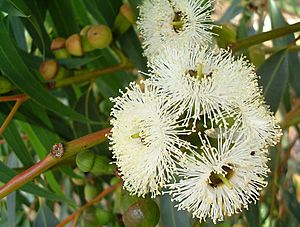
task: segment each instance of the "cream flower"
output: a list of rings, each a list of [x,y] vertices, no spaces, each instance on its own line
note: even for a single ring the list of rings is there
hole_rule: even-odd
[[[159,194],[162,187],[173,178],[175,168],[177,159],[181,159],[183,155],[180,148],[191,149],[189,143],[178,138],[179,135],[186,135],[191,133],[187,130],[183,129],[176,120],[178,116],[176,112],[172,112],[168,107],[168,102],[161,97],[157,97],[155,89],[146,84],[144,93],[137,84],[131,83],[126,92],[121,94],[123,95],[112,100],[115,104],[111,113],[112,117],[111,124],[113,127],[109,136],[111,149],[124,181],[124,187],[132,194],[139,196],[143,196],[149,192],[154,197]]]
[[[213,26],[211,16],[211,11],[213,7],[213,1],[209,0],[145,0],[140,7],[140,16],[137,23],[143,40],[143,46],[145,50],[145,55],[150,58],[155,57],[162,47],[167,46],[173,47],[174,45],[185,44],[190,42],[201,44],[210,43],[212,34],[211,30]]]
[[[269,170],[266,164],[268,160],[266,156],[267,152],[263,150],[255,150],[246,138],[241,134],[237,137],[236,128],[224,131],[218,137],[218,143],[216,147],[212,146],[207,136],[199,136],[202,144],[201,151],[203,153],[192,156],[188,156],[178,169],[179,176],[181,180],[169,185],[170,191],[172,193],[174,200],[178,202],[177,206],[179,210],[183,209],[192,213],[193,217],[196,217],[203,221],[207,218],[212,218],[213,222],[222,221],[225,215],[231,215],[241,211],[243,208],[247,208],[249,203],[254,202],[259,199],[259,191],[268,183],[264,180]]]
[[[242,133],[247,137],[251,138],[258,146],[262,147],[273,146],[277,144],[281,137],[282,133],[280,128],[275,118],[263,101],[263,96],[257,97],[253,94],[253,98],[239,104],[238,110],[234,111],[236,115],[235,118],[235,124],[240,126],[241,130],[240,133]]]
[[[214,51],[208,48],[204,49],[196,45],[189,45],[180,50],[176,48],[172,49],[167,48],[163,49],[160,55],[149,63],[151,80],[154,85],[158,87],[159,93],[164,96],[168,96],[174,103],[179,103],[183,111],[187,111],[185,118],[185,124],[193,117],[195,125],[197,119],[203,118],[205,127],[208,119],[213,122],[223,120],[225,123],[224,115],[233,115],[232,111],[240,100],[247,100],[254,93],[258,91],[257,78],[253,66],[242,58],[235,60],[231,53],[225,50],[218,50]]]

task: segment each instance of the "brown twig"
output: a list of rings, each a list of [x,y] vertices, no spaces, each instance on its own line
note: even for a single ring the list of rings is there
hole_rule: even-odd
[[[23,102],[27,101],[30,98],[26,95],[22,94],[23,95],[18,95],[14,97],[16,102],[9,114],[6,118],[2,125],[0,129],[0,135],[2,135],[2,134],[9,123],[12,119]],[[1,98],[4,100],[5,100],[4,98],[9,98],[13,98],[13,96],[6,96],[8,97],[0,97]]]
[[[71,141],[65,144],[64,153],[61,158],[56,158],[50,153],[46,158],[42,160],[23,172],[22,172],[14,177],[8,182],[0,188],[0,199],[6,196],[12,192],[16,190],[42,173],[55,165],[75,155],[79,152],[87,149],[101,143],[106,140],[106,135],[110,132],[111,128],[107,128],[97,132],[89,134],[80,138]]]
[[[106,189],[99,194],[93,199],[77,210],[77,211],[70,215],[65,219],[57,225],[55,226],[58,227],[62,227],[69,223],[70,222],[75,218],[79,216],[81,213],[83,211],[94,204],[100,201],[102,198],[116,189],[123,183],[121,182],[118,183]]]

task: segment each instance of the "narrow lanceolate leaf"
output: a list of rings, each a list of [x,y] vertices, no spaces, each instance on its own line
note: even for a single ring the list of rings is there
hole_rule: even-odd
[[[192,222],[193,222],[191,217],[187,211],[179,211],[174,207],[175,203],[171,201],[171,199],[169,195],[165,195],[160,198],[160,207],[161,217],[160,219],[162,226],[183,227],[181,226],[192,226]]]
[[[36,80],[34,76],[25,65],[23,60],[19,54],[14,44],[11,39],[6,27],[3,21],[0,21],[0,68],[19,89],[31,97],[35,101],[45,108],[57,113],[63,116],[69,117],[72,119],[82,121],[86,121],[85,117],[76,112],[72,109],[64,105],[43,88],[43,86]]]
[[[59,222],[58,220],[49,207],[44,203],[42,204],[41,204],[36,217],[35,222],[33,226],[36,227],[42,227],[40,226],[47,227],[56,226]]]
[[[269,12],[271,21],[272,29],[278,28],[281,27],[288,25],[288,24],[285,20],[282,14],[275,1],[273,0],[269,0],[269,5],[268,3],[269,8]],[[273,42],[274,46],[278,47],[282,46],[285,46],[292,42],[294,39],[294,35],[292,34],[276,39],[274,39]]]
[[[27,192],[36,196],[44,197],[45,198],[49,200],[56,201],[60,201],[68,203],[70,205],[75,206],[73,202],[64,196],[60,195],[58,195],[55,193],[48,190],[49,189],[42,188],[38,186],[31,182],[30,182],[25,185],[21,187],[21,190],[25,192]],[[3,162],[0,161],[0,182],[5,183],[7,182],[16,175],[15,171],[14,171],[6,166]]]
[[[300,73],[299,75],[300,69],[300,63],[298,53],[294,52],[289,52],[288,55],[288,62],[289,76],[289,80],[290,84],[293,88],[298,98],[300,97]]]
[[[285,192],[284,190],[284,197],[286,204],[286,205],[288,209],[297,220],[300,224],[300,204],[297,199],[296,194],[296,190],[293,186],[291,191],[286,190]]]
[[[5,139],[9,146],[14,152],[18,158],[24,166],[31,166],[34,162],[26,147],[14,122],[10,122],[10,123],[5,130],[3,134],[4,139]],[[6,118],[6,116],[2,113],[0,113],[0,124],[2,124]]]
[[[261,77],[259,83],[263,88],[263,93],[265,97],[267,103],[270,107],[271,111],[275,112],[277,110],[287,84],[288,80],[287,54],[286,50],[281,50],[273,55],[265,61],[265,63],[257,70],[257,74]]]
[[[251,227],[255,227],[260,226],[260,218],[259,207],[259,203],[255,203],[257,204],[250,204],[249,208],[246,211],[245,209],[245,214],[247,221],[248,225],[246,226]]]

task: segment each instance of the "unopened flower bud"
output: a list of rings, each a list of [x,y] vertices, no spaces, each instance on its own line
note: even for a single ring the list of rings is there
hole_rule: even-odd
[[[101,225],[106,225],[113,220],[113,214],[110,212],[106,211],[102,209],[97,209],[96,212],[96,216],[98,220],[99,224],[99,225],[103,226]]]
[[[114,168],[114,166],[109,164],[109,159],[104,156],[102,156],[98,155],[91,151],[85,151],[78,153],[76,157],[76,163],[79,169],[84,172],[90,172],[96,175],[109,175],[113,174]]]
[[[61,37],[56,37],[58,38],[53,39],[51,43],[51,48],[50,46],[51,51],[57,50],[63,48],[65,48],[65,43],[66,39]]]
[[[99,192],[96,186],[93,185],[88,183],[88,184],[85,185],[84,190],[84,194],[86,201],[89,201],[93,199],[97,196],[98,192]]]
[[[95,25],[90,28],[87,33],[87,38],[91,46],[95,47],[93,48],[102,49],[108,47],[112,40],[112,34],[111,30],[108,26],[104,25]]]
[[[136,23],[135,22],[135,17],[132,10],[130,5],[126,3],[124,4],[120,7],[120,13],[132,24]]]
[[[56,60],[51,59],[49,60],[45,60],[40,66],[40,70],[39,68],[40,73],[46,81],[47,80],[53,80],[55,78],[58,71],[58,64]]]
[[[10,91],[14,88],[13,84],[7,79],[3,76],[0,76],[0,94],[2,94],[6,93]]]
[[[78,34],[74,34],[70,36],[69,36],[65,43],[67,49],[69,53],[75,56],[82,56],[84,54],[83,49],[81,43],[81,36]]]

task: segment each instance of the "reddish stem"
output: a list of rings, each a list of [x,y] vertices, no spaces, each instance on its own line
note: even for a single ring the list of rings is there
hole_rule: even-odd
[[[59,159],[53,158],[50,154],[44,159],[34,165],[28,169],[12,178],[10,181],[0,188],[0,199],[6,196],[10,193],[16,190],[42,173],[50,168],[66,159],[75,155],[79,152],[101,143],[106,139],[106,134],[110,133],[111,128],[107,128],[102,130],[82,137],[69,142],[65,144],[65,151],[63,156]]]
[[[116,189],[123,183],[121,182],[120,182],[106,189],[99,194],[93,199],[77,210],[77,211],[70,215],[65,219],[57,225],[55,226],[58,227],[62,227],[69,223],[71,221],[75,218],[79,216],[81,213],[83,211],[94,204],[100,201],[102,198]]]

